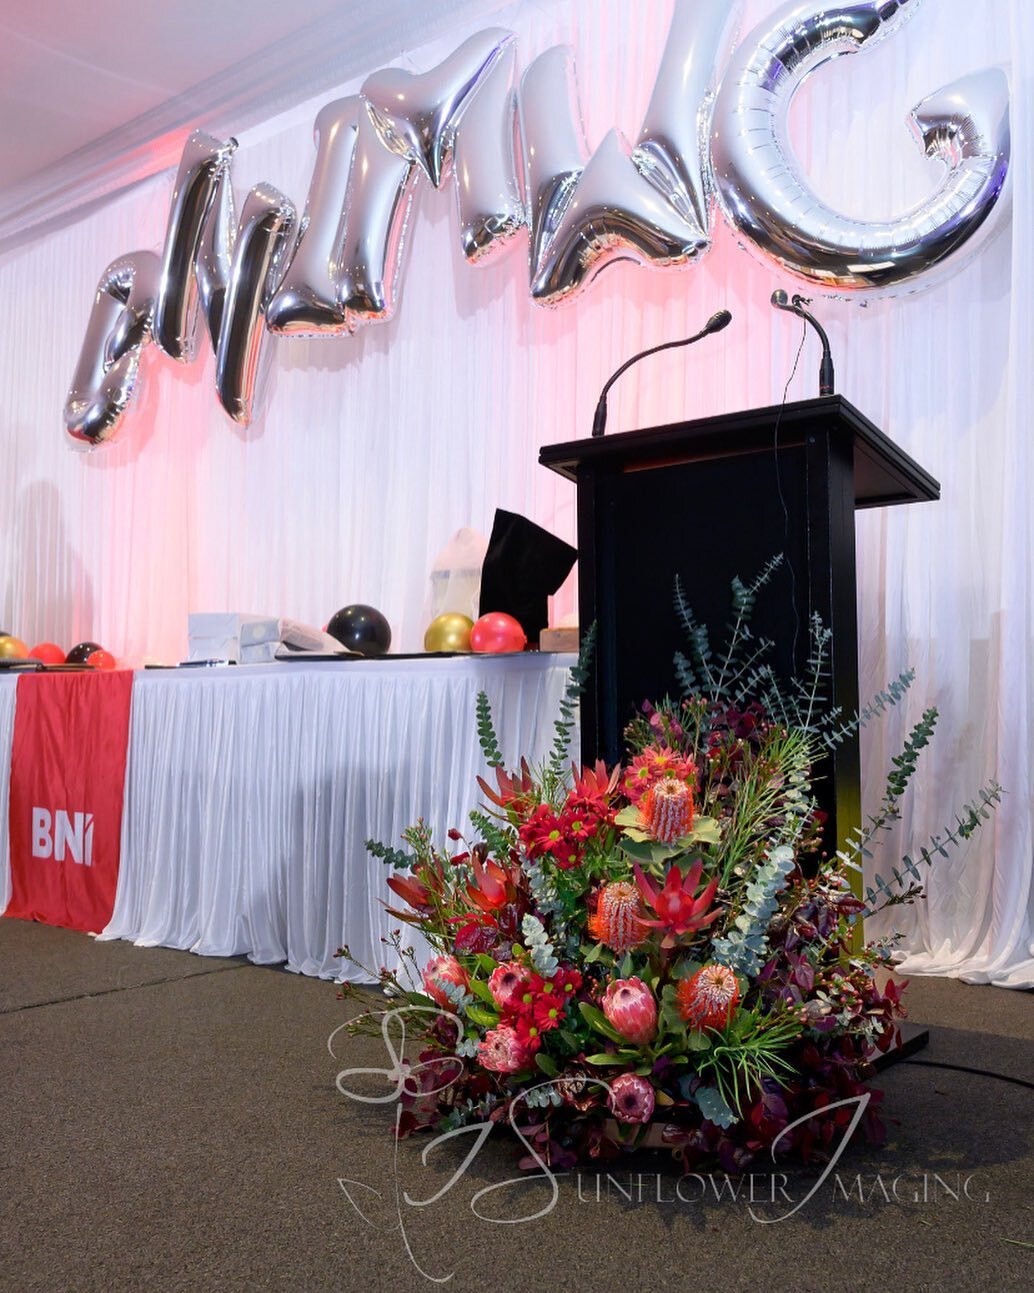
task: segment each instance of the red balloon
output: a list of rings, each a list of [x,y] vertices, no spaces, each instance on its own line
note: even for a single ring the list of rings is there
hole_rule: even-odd
[[[471,650],[476,653],[500,653],[521,651],[526,647],[527,637],[519,621],[504,612],[491,612],[484,615],[475,623],[470,635]]]
[[[56,644],[49,642],[43,642],[33,647],[29,655],[47,665],[61,664],[65,663],[65,652]]]
[[[116,661],[114,655],[103,649],[99,649],[92,652],[86,659],[86,664],[91,667],[99,670],[108,671],[116,668]]]

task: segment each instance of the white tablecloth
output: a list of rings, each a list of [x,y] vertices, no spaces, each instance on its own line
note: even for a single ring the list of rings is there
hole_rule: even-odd
[[[379,899],[392,897],[384,882],[388,869],[363,848],[367,837],[398,845],[401,830],[422,816],[443,837],[449,826],[465,827],[467,811],[479,802],[475,776],[484,766],[476,735],[475,700],[479,689],[488,692],[505,759],[545,757],[573,656],[527,656],[279,665],[139,673],[134,683],[118,890],[112,919],[101,937],[187,949],[206,955],[245,955],[259,963],[285,962],[290,970],[328,978],[363,977],[332,955],[345,942],[365,965],[376,968],[389,960],[380,938],[399,923],[386,915]],[[0,704],[0,748],[11,748],[2,736],[8,711]],[[3,830],[7,825],[5,776]]]

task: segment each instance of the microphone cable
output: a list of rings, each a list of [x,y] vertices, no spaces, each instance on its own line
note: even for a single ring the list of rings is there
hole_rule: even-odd
[[[796,658],[800,629],[800,616],[797,601],[797,580],[793,561],[787,549],[789,534],[789,514],[782,486],[779,458],[779,433],[782,416],[787,400],[789,388],[798,370],[807,337],[807,322],[802,319],[802,334],[789,375],[785,383],[773,430],[773,456],[777,494],[783,514],[784,528],[783,554],[790,577],[791,585],[791,603],[794,620],[794,630],[791,655],[794,672],[796,668]]]

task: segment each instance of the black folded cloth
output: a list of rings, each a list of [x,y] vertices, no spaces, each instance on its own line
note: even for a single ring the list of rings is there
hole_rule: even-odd
[[[569,574],[577,558],[576,549],[521,515],[497,508],[487,552],[483,564],[479,607],[481,616],[493,611],[506,613],[518,620],[533,645],[548,622],[548,596],[556,592]]]

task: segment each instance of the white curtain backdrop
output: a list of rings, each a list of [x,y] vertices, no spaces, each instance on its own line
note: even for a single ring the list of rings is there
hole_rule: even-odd
[[[210,353],[190,368],[150,355],[144,392],[117,446],[84,458],[65,448],[60,413],[99,273],[118,253],[161,244],[172,180],[167,173],[0,260],[2,343],[0,626],[31,640],[98,640],[122,657],[182,657],[189,611],[234,610],[284,615],[319,624],[345,603],[369,601],[386,612],[402,649],[420,646],[431,559],[461,525],[487,532],[497,505],[518,511],[573,540],[574,488],[536,465],[538,446],[587,434],[601,383],[634,350],[690,333],[723,304],[735,321],[718,339],[638,365],[611,392],[612,431],[777,402],[791,367],[800,332],[767,303],[781,277],[740,248],[719,220],[708,259],[682,272],[613,267],[571,308],[551,313],[530,304],[523,244],[489,267],[470,269],[460,256],[452,192],[421,191],[408,238],[408,262],[398,317],[348,339],[270,340],[270,388],[251,429],[235,429],[216,406]],[[869,304],[818,302],[833,343],[839,389],[943,483],[942,502],[859,515],[858,534],[862,688],[870,693],[911,664],[920,676],[901,712],[864,737],[865,802],[878,803],[886,759],[927,703],[941,709],[940,731],[892,850],[935,832],[993,774],[1009,791],[1001,811],[968,847],[932,871],[926,904],[894,913],[909,952],[906,968],[1019,986],[1034,986],[1032,935],[1031,497],[1034,474],[1026,424],[1031,406],[1031,120],[1034,18],[1027,0],[936,0],[870,55],[835,60],[814,76],[794,107],[794,145],[824,198],[859,216],[884,217],[908,208],[936,183],[936,167],[918,152],[904,124],[910,107],[949,79],[994,63],[1009,66],[1013,136],[1012,219],[977,257],[955,264],[923,293]],[[650,93],[672,0],[627,5],[620,0],[520,0],[504,11],[487,4],[485,23],[517,31],[522,66],[553,43],[574,45],[589,145],[614,124],[634,138]],[[325,94],[242,135],[234,173],[238,194],[265,178],[303,204],[312,161],[311,124]],[[476,28],[469,26],[403,60],[412,70],[429,67]],[[817,354],[810,338],[789,398],[816,393]],[[747,0],[744,29],[777,8],[772,0]],[[558,612],[574,608],[574,580],[557,597]]]

